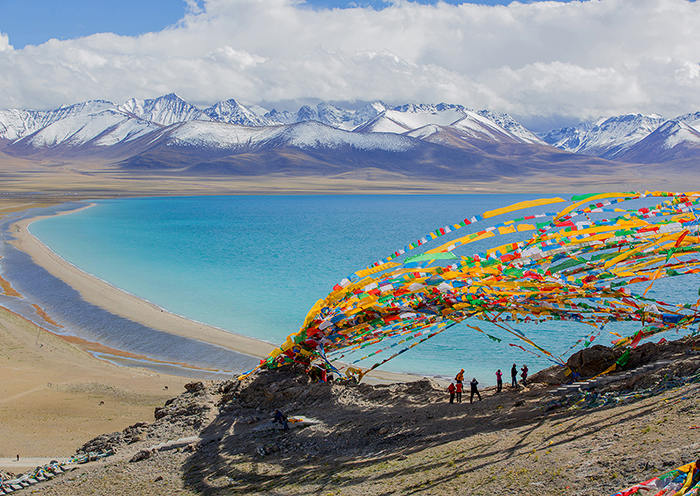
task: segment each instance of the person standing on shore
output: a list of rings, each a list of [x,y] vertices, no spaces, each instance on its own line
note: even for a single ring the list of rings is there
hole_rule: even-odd
[[[500,369],[498,369],[496,373],[497,381],[497,391],[495,392],[500,393],[502,390],[503,383],[502,380],[502,373]]]
[[[526,386],[526,384],[528,373],[528,369],[527,365],[524,364],[521,370],[521,374],[523,385]]]
[[[474,377],[470,383],[471,388],[470,401],[470,405],[473,401],[473,398],[475,394],[478,396],[480,402],[482,399],[479,392],[477,387],[478,385],[478,381]]]
[[[513,388],[517,388],[518,387],[517,382],[517,367],[515,363],[514,363],[511,369],[512,386]]]
[[[455,378],[455,381],[459,384],[463,383],[464,379],[464,369],[461,369],[458,373]]]
[[[463,386],[462,382],[457,382],[456,387],[456,397],[457,403],[461,403],[462,399]]]
[[[449,403],[452,404],[454,403],[455,395],[455,387],[454,383],[451,383],[448,388],[448,391],[450,395]]]

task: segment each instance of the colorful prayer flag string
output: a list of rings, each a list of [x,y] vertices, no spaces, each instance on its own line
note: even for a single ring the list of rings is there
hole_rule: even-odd
[[[700,273],[700,260],[694,257],[700,250],[700,230],[695,208],[700,200],[700,192],[677,193],[648,191],[574,196],[561,211],[523,215],[450,240],[421,253],[414,251],[435,240],[488,219],[528,209],[566,202],[558,197],[521,202],[462,219],[457,223],[440,227],[338,282],[326,297],[318,301],[308,313],[299,331],[291,335],[259,365],[273,368],[291,362],[305,363],[370,347],[377,348],[354,361],[359,361],[391,351],[390,356],[370,368],[375,368],[467,318],[486,320],[515,336],[523,345],[556,361],[562,361],[504,321],[569,320],[588,324],[598,329],[583,340],[589,344],[609,321],[639,321],[639,330],[614,342],[619,346],[636,346],[641,340],[670,329],[688,329],[700,322],[697,302],[674,305],[645,296],[658,279]],[[483,252],[457,255],[475,241],[485,242],[503,235],[516,236],[520,239],[492,247]],[[635,283],[649,284],[641,294],[628,290],[627,285]],[[633,200],[645,200],[649,207],[621,208]],[[496,340],[476,326],[468,326]]]

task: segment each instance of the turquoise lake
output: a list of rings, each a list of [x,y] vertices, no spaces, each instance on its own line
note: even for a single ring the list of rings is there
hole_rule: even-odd
[[[69,262],[87,272],[179,315],[277,344],[297,330],[309,308],[345,276],[398,249],[438,227],[518,201],[552,195],[505,195],[255,196],[217,196],[99,200],[93,208],[31,223],[30,231]],[[486,322],[482,328],[504,340],[499,344],[461,324],[422,344],[383,366],[386,370],[452,376],[462,367],[485,384],[495,383],[494,371],[499,368],[506,372],[512,363],[527,363],[531,372],[552,364],[546,360],[507,345],[521,342]],[[591,334],[591,327],[570,322],[518,325],[529,337],[555,354],[563,353],[580,338]],[[655,297],[677,302],[697,300],[698,276],[659,281],[653,289]],[[607,331],[631,332],[637,328],[626,322],[607,326],[595,343],[607,344],[612,337]],[[485,249],[486,245],[473,244],[464,255]],[[367,360],[358,365],[369,366],[375,361]],[[474,231],[492,224],[480,223]],[[469,230],[456,231],[460,236]]]

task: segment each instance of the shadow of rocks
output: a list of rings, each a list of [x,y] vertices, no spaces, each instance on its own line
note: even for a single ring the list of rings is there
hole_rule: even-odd
[[[572,411],[545,411],[540,401],[544,387],[515,391],[507,389],[502,393],[482,392],[484,400],[473,403],[449,404],[441,387],[427,379],[405,384],[377,385],[316,384],[290,370],[282,369],[260,373],[240,385],[235,381],[220,384],[219,414],[202,431],[203,440],[182,467],[186,487],[208,495],[251,494],[287,494],[290,489],[302,485],[309,494],[351,486],[360,486],[368,481],[389,478],[407,471],[419,472],[429,480],[431,467],[450,466],[456,462],[448,457],[419,466],[388,470],[386,464],[407,455],[474,435],[516,427],[523,428],[520,441],[506,447],[481,446],[474,455],[460,458],[461,472],[478,470],[522,453],[530,433],[542,425],[545,419],[562,420],[586,414]],[[318,423],[288,431],[259,429],[270,420],[276,408],[291,416],[303,415],[315,419]],[[594,433],[601,425],[586,425],[585,433]],[[377,469],[361,471],[366,475],[346,474],[369,466]],[[625,420],[611,419],[611,423]]]

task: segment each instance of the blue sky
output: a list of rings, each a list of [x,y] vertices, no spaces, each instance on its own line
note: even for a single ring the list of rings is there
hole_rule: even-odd
[[[16,48],[22,48],[28,44],[40,44],[51,38],[69,39],[101,32],[113,32],[125,35],[133,35],[159,30],[166,26],[173,24],[183,17],[185,9],[185,2],[179,0],[0,0],[0,31],[8,34],[11,44]]]
[[[28,44],[35,45],[40,44],[52,38],[64,40],[88,35],[100,32],[111,32],[123,35],[134,35],[161,30],[176,23],[184,16],[186,9],[186,1],[180,0],[0,0],[0,31],[7,34],[12,45],[16,48],[22,48]],[[356,5],[383,8],[388,4],[382,0],[307,0],[308,5],[315,8],[342,8]],[[449,4],[467,3],[489,5],[507,5],[513,0],[442,0]],[[437,0],[414,0],[418,3],[435,3]],[[521,0],[522,3],[532,3],[537,0]]]

